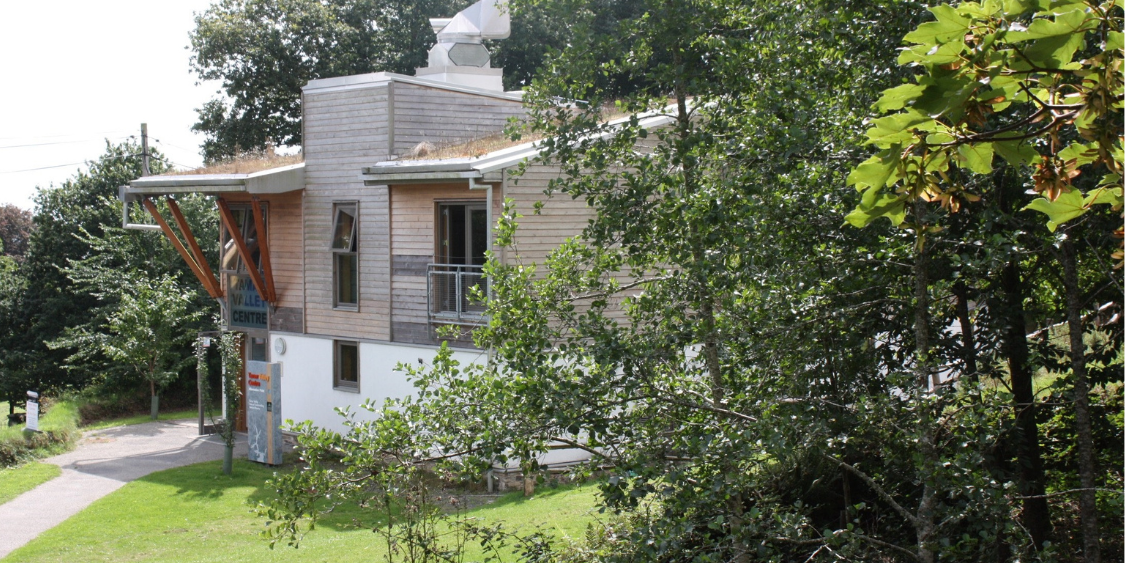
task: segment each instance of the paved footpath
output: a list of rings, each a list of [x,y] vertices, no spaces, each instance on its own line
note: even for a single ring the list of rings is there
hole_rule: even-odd
[[[222,458],[223,446],[218,436],[198,436],[198,422],[191,420],[149,422],[136,425],[87,432],[72,452],[42,460],[63,468],[60,476],[0,506],[0,559],[39,535],[129,482],[156,471]],[[240,435],[234,458],[246,456],[245,435]]]

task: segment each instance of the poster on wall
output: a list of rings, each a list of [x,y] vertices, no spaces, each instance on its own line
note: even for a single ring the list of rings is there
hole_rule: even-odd
[[[249,328],[268,328],[268,303],[261,298],[249,275],[230,274],[228,278],[228,308],[230,312],[230,326]]]
[[[248,460],[271,465],[278,465],[282,463],[283,438],[281,430],[282,417],[280,388],[281,380],[281,365],[277,363],[270,363],[258,361],[247,361],[247,383],[246,387],[248,446]]]

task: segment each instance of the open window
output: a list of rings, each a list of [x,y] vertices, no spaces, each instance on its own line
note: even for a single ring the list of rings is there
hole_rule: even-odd
[[[358,309],[358,204],[354,202],[334,204],[332,234],[330,249],[333,255],[334,301],[335,308]]]

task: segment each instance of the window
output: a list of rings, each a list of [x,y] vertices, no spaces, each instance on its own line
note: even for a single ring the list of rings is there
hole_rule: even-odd
[[[357,203],[334,203],[332,235],[330,246],[333,256],[334,306],[338,308],[357,309],[358,305],[358,225]]]
[[[267,328],[269,315],[268,304],[259,294],[252,282],[247,266],[237,249],[233,236],[224,222],[221,227],[221,249],[219,265],[220,274],[225,280],[225,299],[227,300],[226,319],[230,326],[263,329]],[[232,228],[239,234],[245,244],[256,269],[261,272],[261,250],[259,237],[251,208],[245,205],[232,204],[230,208],[234,224]],[[262,213],[263,226],[268,230],[268,208],[263,204]]]
[[[439,204],[438,241],[438,264],[483,266],[485,262],[485,253],[487,249],[488,220],[485,205],[476,203]]]
[[[488,218],[485,203],[438,203],[436,233],[437,247],[435,251],[436,263],[429,266],[427,275],[429,315],[432,321],[475,324],[479,324],[483,320],[484,304],[473,298],[476,291],[483,291],[485,283],[483,272],[488,242]]]
[[[359,392],[359,365],[358,346],[356,342],[334,341],[334,373],[333,388]]]

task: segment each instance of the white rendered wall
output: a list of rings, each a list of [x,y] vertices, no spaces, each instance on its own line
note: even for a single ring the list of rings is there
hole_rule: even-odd
[[[431,347],[389,343],[359,342],[360,392],[333,389],[333,339],[275,332],[271,334],[271,350],[276,350],[276,340],[284,338],[286,350],[284,354],[273,352],[271,361],[282,364],[282,418],[296,422],[310,420],[318,427],[340,431],[345,430],[340,416],[336,414],[335,408],[350,406],[359,418],[370,418],[371,414],[360,407],[368,398],[380,405],[388,398],[403,398],[415,390],[404,374],[394,370],[399,363],[417,364],[419,358],[430,364],[437,351]],[[463,364],[485,362],[486,354],[481,351],[453,351],[454,358]]]

